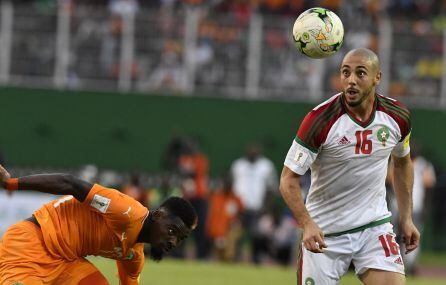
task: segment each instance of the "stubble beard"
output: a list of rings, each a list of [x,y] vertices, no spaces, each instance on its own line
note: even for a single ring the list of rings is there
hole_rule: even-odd
[[[370,87],[370,89],[358,93],[359,95],[359,99],[355,101],[351,101],[345,100],[348,106],[349,105],[351,107],[356,107],[360,105],[370,96],[371,96],[373,87]],[[345,93],[347,92],[345,91],[344,91]]]
[[[150,250],[150,257],[153,261],[158,262],[159,262],[163,259],[164,255],[164,251],[160,248],[156,247],[151,247]]]

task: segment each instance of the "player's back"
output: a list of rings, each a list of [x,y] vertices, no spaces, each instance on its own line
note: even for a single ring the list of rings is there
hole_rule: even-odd
[[[69,260],[73,260],[83,256],[92,255],[97,255],[115,259],[131,259],[135,253],[134,246],[143,223],[148,214],[148,210],[135,200],[115,190],[96,185],[91,190],[85,201],[81,203],[72,196],[66,196],[45,205],[34,213],[41,227],[46,246],[51,254]]]

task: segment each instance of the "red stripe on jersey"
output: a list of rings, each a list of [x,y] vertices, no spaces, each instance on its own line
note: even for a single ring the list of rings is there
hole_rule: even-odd
[[[343,110],[340,98],[341,98],[340,93],[333,99],[331,99],[320,105],[308,113],[303,120],[301,124],[297,133],[297,137],[314,151],[316,151],[325,140],[327,136],[329,131],[334,123],[345,111]]]
[[[299,285],[303,285],[302,275],[303,267],[303,250],[301,245],[300,247],[300,253],[299,264],[299,268],[297,274],[297,284]]]
[[[397,123],[401,131],[401,140],[403,140],[409,133],[411,129],[410,113],[406,106],[400,102],[396,100],[380,95],[378,95],[378,103],[377,110],[384,112],[394,119]]]

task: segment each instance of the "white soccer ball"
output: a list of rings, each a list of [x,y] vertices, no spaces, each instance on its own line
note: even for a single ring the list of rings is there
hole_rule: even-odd
[[[297,49],[305,55],[311,58],[322,58],[330,56],[337,52],[342,46],[344,35],[344,30],[342,22],[338,16],[333,12],[327,9],[318,7],[309,9],[300,14],[296,20],[293,27],[293,37]]]

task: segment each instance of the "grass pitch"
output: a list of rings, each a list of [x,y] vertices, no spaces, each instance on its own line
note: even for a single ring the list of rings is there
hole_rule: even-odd
[[[211,262],[205,262],[167,260],[157,263],[147,260],[145,267],[140,280],[140,284],[161,285],[171,285],[175,284],[190,285],[267,285],[297,284],[294,269],[290,267],[284,268],[272,266],[264,266],[256,267],[251,265],[237,264],[223,264]],[[89,258],[108,279],[112,285],[120,285],[116,276],[117,269],[114,261],[101,258]],[[442,279],[420,278],[408,278],[407,285],[442,285],[446,284],[446,280]],[[340,284],[345,285],[362,284],[351,272],[342,279]]]

